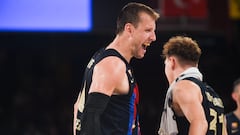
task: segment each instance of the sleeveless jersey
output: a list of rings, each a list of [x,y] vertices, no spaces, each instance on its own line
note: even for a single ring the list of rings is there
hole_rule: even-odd
[[[128,78],[129,86],[129,90],[128,94],[122,95],[112,95],[105,110],[101,116],[100,120],[102,135],[140,135],[138,115],[138,111],[139,95],[138,87],[135,79],[133,75],[132,67],[129,64],[124,57],[120,55],[117,51],[113,49],[109,49],[105,50],[105,48],[103,48],[96,52],[91,59],[88,64],[84,74],[84,79],[83,77],[80,99],[80,104],[77,117],[77,124],[76,131],[77,135],[80,135],[81,125],[84,125],[84,123],[81,123],[81,118],[83,114],[82,111],[83,113],[84,106],[87,99],[87,94],[89,90],[91,84],[94,66],[103,59],[109,56],[115,56],[120,58],[126,65],[126,73]]]
[[[223,129],[224,123],[223,125],[224,115],[224,108],[222,100],[220,98],[216,92],[210,86],[203,82],[195,78],[191,77],[188,77],[183,79],[184,80],[188,80],[192,81],[198,85],[201,89],[201,91],[203,98],[202,105],[204,109],[205,115],[208,123],[208,127],[207,134],[205,135],[222,135]],[[176,115],[175,116],[177,122],[178,130],[179,131],[178,135],[187,135],[188,133],[190,124],[186,118],[187,117],[180,117]]]
[[[240,133],[240,121],[233,112],[228,113],[226,114],[227,128],[228,135],[239,135]]]

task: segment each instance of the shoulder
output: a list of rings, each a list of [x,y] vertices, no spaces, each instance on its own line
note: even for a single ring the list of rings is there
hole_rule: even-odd
[[[116,83],[123,79],[126,71],[126,65],[119,57],[113,56],[109,56],[103,59],[97,64],[96,65],[93,71],[93,75],[94,79],[98,78],[98,81],[103,82],[104,80],[108,80],[107,83],[114,82]]]
[[[197,84],[192,81],[188,80],[180,80],[175,84],[174,89],[174,91],[177,92],[191,93],[194,92],[192,93],[198,92],[196,93],[200,92],[200,88]]]
[[[122,61],[119,57],[115,56],[109,56],[103,59],[97,64],[95,68],[102,68],[113,72],[126,69],[126,65],[123,60]]]
[[[124,78],[126,70],[126,66],[124,62],[119,58],[115,56],[108,56],[100,61],[100,62],[96,64],[93,70],[93,73],[91,86],[89,91],[92,92],[98,92],[103,93],[110,96],[112,94],[119,84]]]
[[[179,80],[175,85],[173,88],[173,96],[176,100],[180,100],[184,102],[190,102],[197,99],[201,99],[202,98],[201,95],[201,90],[199,86],[195,83],[189,80]]]

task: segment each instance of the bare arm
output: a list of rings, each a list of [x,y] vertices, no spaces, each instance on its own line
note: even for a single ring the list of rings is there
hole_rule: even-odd
[[[73,120],[73,135],[76,135],[76,128],[77,120],[77,116],[78,108],[80,107],[78,107],[80,99],[81,92],[80,94],[79,92],[78,98],[74,105],[74,109]]]
[[[208,124],[205,115],[204,110],[201,103],[202,103],[202,97],[200,88],[195,84],[194,83],[187,80],[181,80],[183,81],[179,81],[174,88],[173,95],[173,99],[179,106],[182,112],[190,123],[189,131],[189,135],[206,135]]]
[[[78,108],[77,107],[77,101],[74,105],[74,109],[73,122],[73,135],[76,135],[76,126],[77,112]]]
[[[125,64],[120,58],[116,57],[108,57],[104,59],[99,63],[95,66],[93,76],[92,83],[90,87],[89,93],[93,92],[97,92],[105,94],[109,96],[110,96],[114,93],[120,93],[124,91],[125,89],[125,87],[124,86],[128,86],[127,76],[126,75],[126,68]],[[125,82],[126,84],[125,85],[123,83]],[[124,81],[124,77],[126,80]]]
[[[222,135],[228,135],[227,130],[227,121],[226,116],[224,116],[223,127],[223,131]]]
[[[126,67],[123,61],[116,57],[108,57],[104,59],[96,65],[93,72],[92,81],[90,88],[89,93],[96,92],[97,92],[110,96],[116,91],[122,89],[122,83],[125,76],[126,78],[125,70],[126,72]],[[80,93],[75,104],[74,105],[74,109],[73,128],[73,135],[77,135],[76,134],[77,116],[78,108],[79,110],[80,99]],[[80,107],[80,108],[84,108],[82,107]]]

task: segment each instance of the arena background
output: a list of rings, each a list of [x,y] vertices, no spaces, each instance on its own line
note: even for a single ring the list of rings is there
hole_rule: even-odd
[[[78,94],[85,66],[93,53],[98,49],[110,43],[114,36],[115,23],[116,17],[121,7],[130,1],[124,0],[119,1],[113,0],[102,0],[100,1],[93,1],[93,31],[87,32],[0,32],[0,88],[1,92],[0,97],[0,134],[9,135],[68,135],[72,134],[72,126],[73,106]],[[159,20],[156,33],[157,39],[148,49],[145,57],[141,60],[134,59],[131,61],[139,85],[141,98],[141,117],[142,131],[143,135],[156,135],[158,129],[160,117],[167,87],[167,81],[164,74],[163,61],[160,56],[163,44],[173,35],[187,35],[198,41],[202,49],[203,53],[200,62],[199,67],[204,75],[204,80],[212,86],[220,95],[223,99],[226,113],[235,109],[235,104],[231,98],[232,82],[240,76],[240,61],[239,28],[239,19],[232,19],[229,13],[228,0],[219,1],[217,0],[207,0],[207,18],[193,19],[186,17],[176,17],[173,19],[162,16]],[[161,1],[153,0],[134,0],[147,4],[161,12]]]

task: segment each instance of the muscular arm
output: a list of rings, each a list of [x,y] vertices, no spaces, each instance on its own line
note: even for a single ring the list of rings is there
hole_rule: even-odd
[[[92,82],[90,88],[89,93],[101,93],[103,97],[104,96],[110,96],[114,93],[117,93],[125,90],[126,85],[127,87],[126,89],[128,90],[128,83],[127,79],[125,82],[124,80],[126,77],[126,72],[125,74],[126,68],[125,64],[123,61],[116,57],[108,57],[104,59],[95,66],[92,78]],[[79,108],[80,98],[80,93],[74,106],[73,131],[73,135],[76,135],[76,127],[77,113]],[[88,120],[91,119],[93,118],[91,117],[99,117],[97,116],[93,116],[90,114],[88,114]],[[97,98],[91,98],[94,99],[94,102],[98,103],[102,101],[101,100],[102,98],[99,99],[99,101],[95,100]],[[87,134],[88,130],[87,130],[82,131]],[[90,123],[93,121],[89,121],[86,123]],[[92,135],[94,133],[88,133]],[[91,132],[94,132],[92,129]],[[85,125],[85,129],[87,129],[86,127]]]
[[[95,66],[93,76],[92,83],[90,87],[89,93],[93,92],[97,92],[105,94],[109,96],[110,96],[114,93],[120,93],[126,91],[124,90],[128,90],[128,83],[126,73],[126,68],[125,64],[120,58],[111,56],[113,57],[108,57],[104,59],[99,63]]]
[[[189,131],[189,135],[206,135],[208,124],[205,115],[204,110],[201,104],[202,102],[202,97],[200,88],[195,84],[194,83],[187,80],[180,80],[175,86],[173,92],[173,102],[177,104],[180,108],[182,112],[190,123]]]

